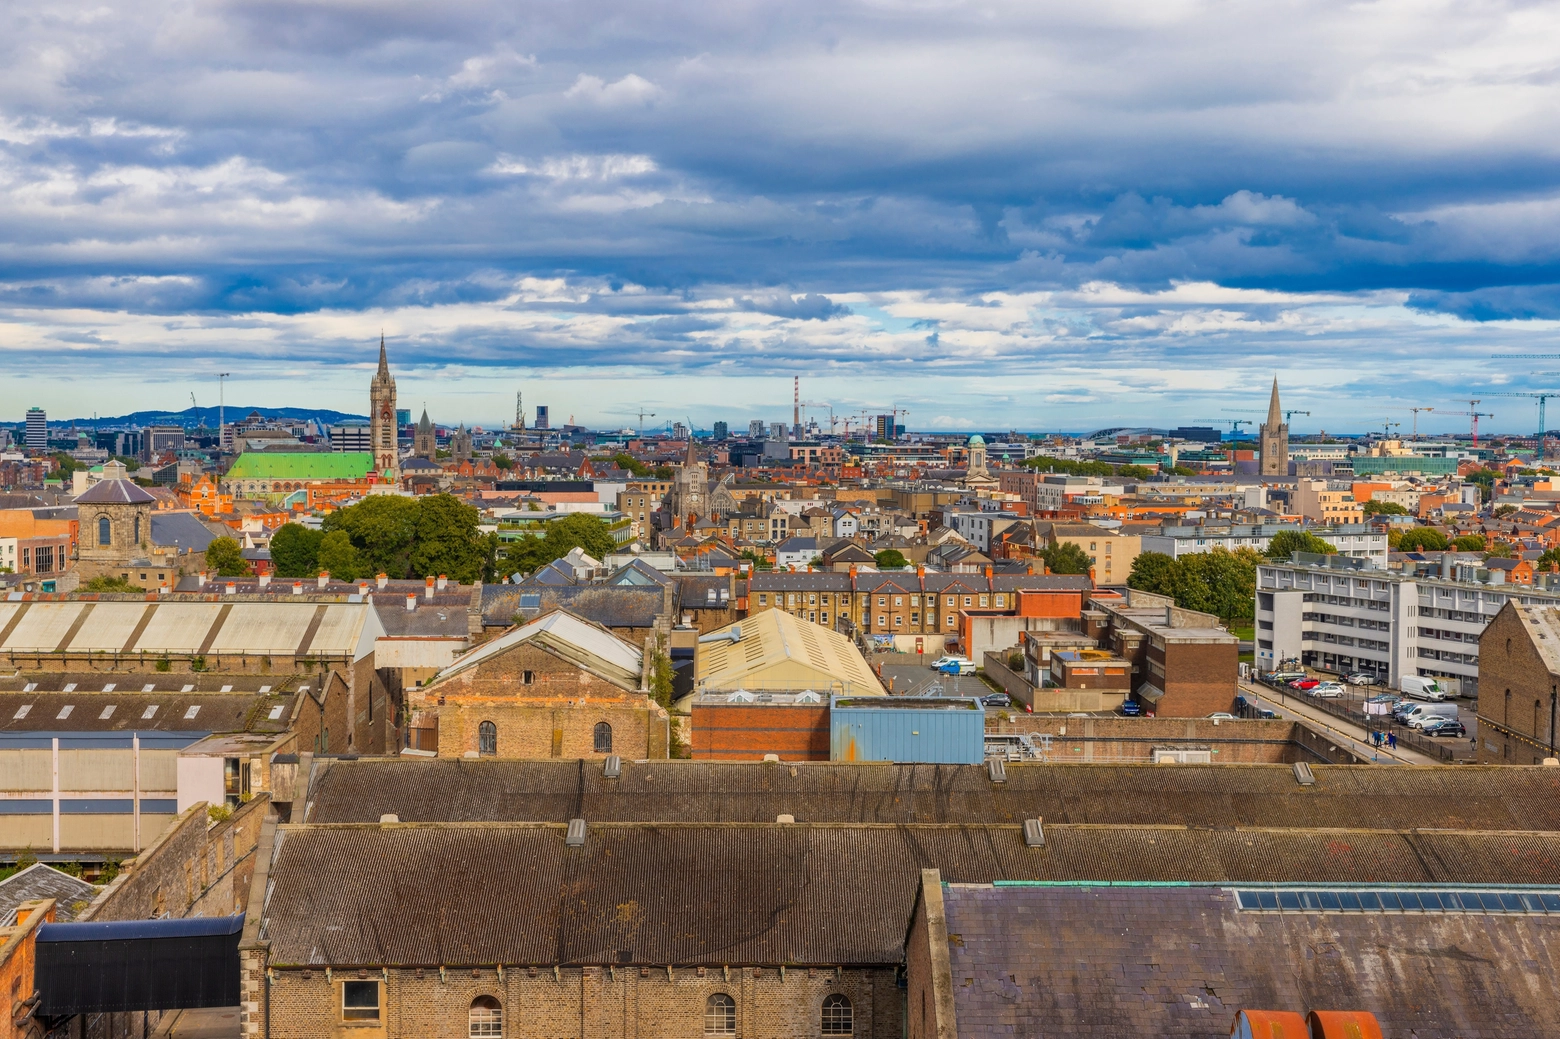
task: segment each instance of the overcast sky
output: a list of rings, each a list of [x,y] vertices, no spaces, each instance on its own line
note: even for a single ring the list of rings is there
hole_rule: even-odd
[[[1409,427],[1418,404],[1421,430],[1463,429],[1470,396],[1500,429],[1532,430],[1535,406],[1488,392],[1560,387],[1560,361],[1490,360],[1491,353],[1560,353],[1560,5],[1539,3],[813,2],[218,0],[92,4],[10,0],[0,14],[0,420],[40,404],[59,417],[216,403],[219,370],[234,404],[364,410],[381,327],[388,337],[403,406],[484,424],[513,417],[515,392],[588,425],[652,423],[789,417],[792,375],[837,414],[905,406],[911,428],[1078,430],[1118,424],[1170,424],[1261,410],[1276,373],[1298,431]]]

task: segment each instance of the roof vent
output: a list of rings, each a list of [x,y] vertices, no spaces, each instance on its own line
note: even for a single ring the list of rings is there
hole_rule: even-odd
[[[379,821],[381,825],[396,824],[400,822],[398,815],[391,813],[381,814]]]
[[[1045,847],[1045,838],[1040,817],[1024,820],[1023,828],[1025,845],[1029,847]]]
[[[573,818],[568,824],[565,844],[569,847],[581,847],[585,844],[586,828],[586,821],[582,818]]]
[[[1301,786],[1310,786],[1315,784],[1315,778],[1310,767],[1306,762],[1297,762],[1292,765],[1296,780]]]
[[[1006,783],[1005,762],[1000,759],[994,758],[987,761],[989,778],[992,783]]]
[[[777,814],[776,821],[777,824],[794,824],[795,820],[794,815],[787,813]]]
[[[603,774],[604,778],[613,779],[620,778],[622,773],[621,756],[614,754],[606,757],[604,763]]]

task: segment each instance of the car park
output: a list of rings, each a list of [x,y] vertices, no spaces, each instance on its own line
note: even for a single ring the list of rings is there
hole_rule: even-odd
[[[975,663],[967,658],[949,655],[935,661],[930,665],[932,669],[945,674],[962,675],[975,673],[976,669]]]
[[[1379,679],[1375,674],[1368,672],[1353,672],[1344,677],[1344,682],[1349,685],[1362,686],[1371,686],[1379,684]]]
[[[1407,675],[1400,679],[1400,690],[1407,697],[1423,701],[1436,702],[1447,700],[1448,696],[1446,692],[1435,679],[1421,676]]]
[[[1346,691],[1344,687],[1337,682],[1323,681],[1314,686],[1307,691],[1309,695],[1321,698],[1340,698],[1345,696]]]
[[[1288,683],[1290,688],[1292,688],[1303,691],[1311,689],[1321,684],[1322,680],[1313,677],[1301,678]]]
[[[1433,718],[1421,724],[1420,729],[1424,735],[1436,737],[1461,737],[1466,736],[1466,728],[1460,720],[1451,718]]]
[[[1133,717],[1139,716],[1143,713],[1141,705],[1135,701],[1131,700],[1124,700],[1118,709],[1120,714],[1124,716]]]
[[[982,705],[988,708],[1004,708],[1011,707],[1012,703],[1011,699],[1006,693],[994,693],[980,698]]]
[[[1268,683],[1283,685],[1299,679],[1308,677],[1307,673],[1302,670],[1281,669],[1269,672],[1263,676]]]

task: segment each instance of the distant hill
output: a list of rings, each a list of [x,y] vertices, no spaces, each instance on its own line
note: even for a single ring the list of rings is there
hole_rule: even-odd
[[[73,424],[78,427],[89,428],[143,427],[150,425],[179,425],[188,429],[201,427],[215,429],[219,420],[219,407],[192,407],[179,411],[140,411],[117,417],[78,418],[71,420],[58,420],[50,416],[50,426]],[[236,405],[225,410],[228,423],[241,421],[253,412],[258,412],[264,419],[313,420],[325,425],[335,425],[343,423],[365,423],[369,421],[367,415],[355,415],[327,409],[249,407]]]

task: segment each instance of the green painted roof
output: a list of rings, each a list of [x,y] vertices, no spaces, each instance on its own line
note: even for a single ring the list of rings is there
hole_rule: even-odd
[[[240,455],[226,474],[226,480],[254,479],[263,480],[353,480],[362,478],[374,469],[373,454],[368,452],[294,453],[267,453],[247,452]]]

